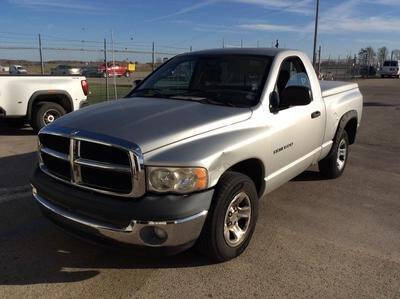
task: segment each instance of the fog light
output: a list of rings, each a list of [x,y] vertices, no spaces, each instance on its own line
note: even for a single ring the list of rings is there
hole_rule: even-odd
[[[162,229],[158,227],[154,227],[153,230],[155,235],[161,240],[165,240],[167,237],[167,233]]]
[[[145,244],[154,246],[158,246],[162,244],[167,240],[168,236],[167,232],[163,229],[155,226],[145,226],[147,227],[143,227],[140,231],[140,237]]]

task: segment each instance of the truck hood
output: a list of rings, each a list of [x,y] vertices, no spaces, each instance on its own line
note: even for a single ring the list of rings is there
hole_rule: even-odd
[[[154,98],[138,98],[122,99],[90,106],[66,115],[59,119],[50,126],[59,126],[72,129],[88,131],[118,138],[138,144],[144,153],[181,140],[239,122],[246,120],[251,116],[251,109],[211,105],[189,101]]]

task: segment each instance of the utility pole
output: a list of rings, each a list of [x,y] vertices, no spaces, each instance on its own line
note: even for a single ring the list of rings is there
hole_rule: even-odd
[[[318,77],[320,76],[321,64],[321,45],[319,46],[318,55],[318,68],[317,73]]]
[[[225,48],[225,39],[223,37],[222,42],[222,48]]]
[[[190,52],[192,52],[192,46],[190,46]]]
[[[243,48],[243,39],[241,39],[241,48]]]
[[[116,101],[118,97],[117,93],[116,82],[115,63],[115,58],[114,51],[115,53],[114,44],[114,40],[113,29],[111,32],[112,51],[113,68],[113,75],[114,91],[115,99]]]
[[[38,34],[39,42],[39,52],[40,56],[41,70],[41,74],[44,75],[44,66],[42,54],[42,49],[41,34]]]
[[[275,48],[279,48],[279,40],[277,39],[275,44]]]
[[[155,64],[155,45],[153,41],[152,43],[152,69],[154,72]]]
[[[108,81],[108,70],[107,55],[107,51],[106,38],[104,38],[104,57],[105,73],[106,89],[106,93],[107,101],[109,98]]]
[[[314,39],[313,52],[313,65],[315,69],[316,63],[316,46],[317,42],[318,28],[319,8],[319,0],[317,0],[316,10],[315,23]]]
[[[257,48],[259,48],[259,41],[257,39]]]

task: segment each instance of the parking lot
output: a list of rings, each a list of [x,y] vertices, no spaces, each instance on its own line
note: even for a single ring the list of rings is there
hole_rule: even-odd
[[[400,297],[400,79],[373,79],[359,81],[364,98],[364,114],[356,143],[351,148],[349,163],[343,176],[335,180],[324,180],[313,167],[263,199],[256,231],[246,252],[238,258],[222,264],[213,264],[191,250],[176,256],[155,258],[138,257],[126,252],[112,251],[72,238],[59,230],[41,215],[30,194],[29,177],[36,161],[36,139],[30,128],[16,129],[0,123],[0,297],[113,297],[265,297],[269,296],[312,297]]]

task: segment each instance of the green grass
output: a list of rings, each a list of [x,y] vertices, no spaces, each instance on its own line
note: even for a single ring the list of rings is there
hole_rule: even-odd
[[[89,86],[90,93],[88,96],[88,100],[89,104],[93,104],[102,102],[107,100],[106,91],[106,85],[104,84],[92,83]],[[132,86],[128,85],[117,85],[117,94],[118,98],[120,98],[128,94],[129,92],[132,88]],[[111,84],[110,83],[108,87],[109,99],[115,99],[114,90],[114,85]]]

